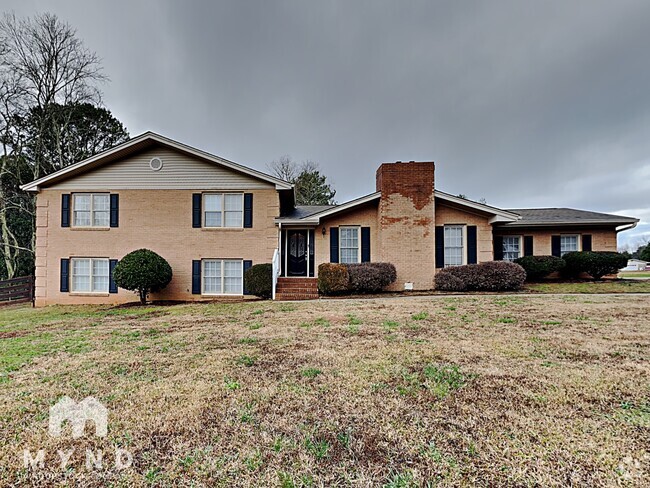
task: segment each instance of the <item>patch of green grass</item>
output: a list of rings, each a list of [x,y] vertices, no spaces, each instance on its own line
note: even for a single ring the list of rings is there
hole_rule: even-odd
[[[261,328],[262,327],[262,323],[260,322],[256,322],[251,324],[250,324],[248,328],[251,330],[256,330]]]
[[[384,320],[382,324],[383,327],[390,330],[398,328],[400,326],[399,322],[390,320]]]
[[[314,378],[322,374],[322,370],[315,368],[306,368],[301,371],[301,375],[304,377],[309,378]]]
[[[314,320],[314,325],[326,327],[328,327],[331,325],[330,321],[326,319],[323,317],[319,317]]]
[[[360,329],[358,325],[348,325],[346,329],[347,332],[351,334],[358,334]]]
[[[517,320],[515,318],[511,317],[501,317],[497,319],[497,323],[512,324],[517,322]]]
[[[262,463],[262,455],[260,451],[256,450],[253,454],[245,458],[244,463],[249,471],[256,471],[261,467]]]
[[[252,367],[255,363],[257,359],[257,358],[252,356],[246,355],[245,354],[239,356],[236,361],[236,364],[241,366]]]
[[[228,377],[225,377],[224,380],[225,385],[227,389],[232,391],[236,390],[240,388],[240,384],[239,382]]]
[[[243,344],[250,345],[259,343],[259,339],[257,338],[249,337],[245,337],[247,338],[243,338],[239,339],[238,343],[241,344]]]
[[[362,321],[354,315],[352,314],[348,314],[347,317],[348,321],[348,325],[361,325],[362,323]]]
[[[632,425],[639,427],[646,428],[650,427],[650,403],[641,403],[637,404],[633,402],[622,402],[615,413],[615,417]]]
[[[320,460],[327,456],[330,447],[329,443],[325,440],[320,440],[310,437],[305,440],[305,446],[308,452],[313,455],[316,459]]]
[[[561,325],[562,323],[561,321],[557,320],[547,320],[542,322],[543,325]]]
[[[294,305],[288,304],[283,304],[278,307],[279,311],[284,312],[292,312],[296,310],[296,308]]]
[[[425,379],[424,386],[432,392],[436,396],[442,400],[452,392],[459,389],[466,384],[466,376],[461,372],[459,367],[455,365],[426,365],[423,370],[423,374]]]
[[[414,479],[413,474],[408,471],[403,472],[393,472],[389,477],[386,483],[381,486],[384,488],[416,488],[418,485]]]
[[[414,320],[424,320],[428,318],[429,317],[429,313],[426,311],[421,311],[421,312],[414,314],[410,317]]]
[[[557,293],[561,294],[566,293],[573,294],[596,293],[650,293],[650,280],[611,280],[613,281],[590,282],[562,283],[544,283],[526,284],[525,289],[534,293]]]

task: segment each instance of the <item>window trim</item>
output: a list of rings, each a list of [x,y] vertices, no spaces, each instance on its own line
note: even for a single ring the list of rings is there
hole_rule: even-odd
[[[572,233],[570,234],[560,234],[560,257],[569,252],[581,251],[581,234],[578,234]],[[562,237],[575,237],[576,239],[576,247],[575,251],[562,251]]]
[[[468,260],[467,257],[468,250],[467,241],[467,224],[443,224],[443,256],[446,249],[445,241],[444,228],[451,227],[460,227],[462,234],[462,245],[461,260],[461,264],[457,265],[456,264],[452,265],[448,264],[447,263],[445,258],[444,267],[448,267],[461,266],[466,265]]]
[[[515,238],[517,239],[519,243],[518,248],[518,255],[516,259],[521,258],[523,253],[523,236],[521,235],[502,235],[502,259],[503,261],[514,262],[514,260],[510,261],[506,259],[505,260],[505,256],[506,252],[504,248],[505,244],[505,239],[508,238]]]
[[[243,268],[245,260],[236,258],[203,258],[201,261],[201,295],[208,296],[239,296],[244,294],[244,272]],[[224,293],[225,275],[224,271],[225,269],[224,263],[228,261],[237,262],[241,264],[241,293]],[[208,262],[219,261],[221,264],[221,274],[220,281],[222,290],[220,293],[206,292],[205,289],[205,263]]]
[[[110,229],[111,213],[111,202],[110,193],[106,192],[77,192],[72,194],[72,199],[70,211],[71,215],[70,222],[70,227],[80,229]],[[76,196],[90,196],[90,207],[88,211],[90,212],[90,225],[77,225],[75,217]],[[104,195],[108,197],[108,210],[105,211],[108,213],[108,221],[107,225],[94,225],[94,195]]]
[[[342,264],[358,264],[362,262],[361,257],[361,225],[340,225],[339,228],[339,262]],[[342,260],[342,250],[344,249],[342,245],[342,239],[341,230],[350,229],[356,230],[357,236],[357,261],[354,263],[344,263]],[[347,249],[354,249],[349,247],[344,248]]]
[[[69,274],[69,282],[70,284],[68,293],[72,294],[95,295],[108,295],[110,292],[111,275],[110,268],[110,258],[98,257],[74,256],[76,257],[70,257]],[[89,270],[90,290],[86,291],[84,290],[75,290],[74,287],[75,282],[74,281],[75,274],[74,273],[74,261],[78,260],[89,260],[90,262]],[[96,291],[92,290],[93,286],[93,261],[106,261],[108,269],[108,279],[106,291],[102,290]]]
[[[202,193],[202,213],[201,217],[202,221],[202,227],[208,229],[244,229],[244,215],[245,211],[244,204],[245,204],[244,197],[244,192],[233,191],[233,192],[224,191],[218,192],[208,192]],[[237,226],[225,226],[226,221],[225,195],[239,195],[241,198],[241,225]],[[221,195],[221,226],[217,226],[207,225],[206,216],[207,212],[205,202],[205,197],[208,195]],[[209,211],[213,213],[217,211]]]

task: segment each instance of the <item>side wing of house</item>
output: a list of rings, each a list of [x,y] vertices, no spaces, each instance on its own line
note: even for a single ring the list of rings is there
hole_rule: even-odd
[[[135,300],[132,292],[115,287],[111,272],[117,261],[131,251],[145,247],[158,253],[170,263],[174,278],[165,289],[150,298],[157,300],[192,300],[222,295],[243,295],[243,270],[253,264],[270,262],[279,239],[274,219],[280,215],[279,191],[274,181],[258,177],[155,141],[151,141],[143,147],[80,171],[76,174],[39,183],[37,197],[36,305],[68,303],[117,303]]]

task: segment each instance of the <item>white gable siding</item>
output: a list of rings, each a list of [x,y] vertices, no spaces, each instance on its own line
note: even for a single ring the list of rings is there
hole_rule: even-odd
[[[155,148],[123,159],[48,187],[57,190],[148,189],[190,189],[194,190],[229,189],[238,190],[275,188],[272,184],[215,164],[208,163],[191,156],[165,148]],[[163,162],[163,168],[159,171],[153,171],[148,164],[153,157],[159,157]]]

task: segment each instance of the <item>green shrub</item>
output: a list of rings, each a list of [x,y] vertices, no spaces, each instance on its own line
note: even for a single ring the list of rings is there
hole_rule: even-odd
[[[554,256],[539,255],[541,256],[527,256],[516,259],[514,262],[523,267],[526,272],[527,277],[527,281],[539,281],[554,272],[561,271],[565,266],[565,261],[561,258]]]
[[[266,299],[270,298],[272,294],[272,283],[273,279],[272,274],[272,264],[259,264],[251,266],[245,273],[244,275],[245,289],[251,294]]]
[[[441,270],[436,274],[436,288],[440,290],[451,291],[461,291],[456,288],[459,286],[456,280],[448,279],[445,275],[451,275],[458,279],[463,285],[465,291],[508,291],[519,290],[524,284],[526,277],[526,272],[521,266],[515,263],[504,261],[494,261],[461,266],[448,267]],[[456,289],[447,290],[444,286],[452,286]]]
[[[349,288],[355,292],[364,293],[372,293],[380,291],[387,286],[396,280],[396,270],[394,265],[390,263],[360,263],[358,264],[350,264],[346,265],[348,269],[349,279]]]
[[[465,290],[466,288],[465,284],[462,280],[451,273],[439,272],[435,275],[435,287],[437,290],[450,291],[460,292]]]
[[[333,295],[345,293],[349,291],[349,276],[348,269],[345,264],[331,263],[324,263],[318,266],[318,288],[319,292],[325,295]]]
[[[139,249],[128,254],[119,261],[114,270],[113,277],[117,286],[131,291],[135,291],[139,296],[141,304],[145,304],[150,293],[159,291],[163,289],[168,285],[172,278],[172,268],[166,260],[156,253],[147,249]]]
[[[582,273],[586,273],[596,280],[600,280],[604,275],[617,274],[619,270],[627,265],[627,259],[625,255],[616,252],[602,251],[576,251],[567,253],[562,257],[566,264],[563,273],[566,277],[577,277]]]

